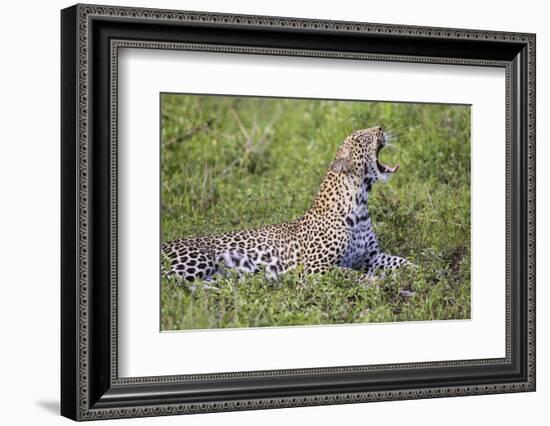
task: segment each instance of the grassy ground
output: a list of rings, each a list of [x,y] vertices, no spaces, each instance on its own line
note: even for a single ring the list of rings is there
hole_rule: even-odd
[[[161,289],[161,326],[162,330],[424,320],[464,319],[470,317],[470,108],[463,106],[241,98],[173,95],[165,94],[162,98],[162,240],[166,241],[183,236],[215,233],[288,221],[300,216],[310,205],[338,145],[352,130],[379,125],[397,130],[396,150],[385,148],[380,159],[387,164],[401,163],[401,168],[388,182],[375,185],[369,200],[369,212],[383,250],[409,259],[418,265],[417,269],[392,272],[371,282],[358,274],[334,270],[323,276],[306,276],[299,270],[288,273],[275,282],[264,279],[261,274],[241,276],[232,275],[216,281],[217,290],[204,290],[199,281],[196,291],[189,291],[185,282],[163,278]]]

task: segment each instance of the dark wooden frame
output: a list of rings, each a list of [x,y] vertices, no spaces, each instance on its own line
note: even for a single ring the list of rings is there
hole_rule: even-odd
[[[76,420],[283,407],[525,391],[535,391],[535,35],[527,34],[251,16],[81,5],[63,9],[61,16],[62,115],[61,120],[62,199],[61,368],[61,414]],[[120,47],[227,51],[241,54],[290,55],[367,60],[493,66],[506,68],[507,140],[506,189],[506,235],[507,337],[506,358],[371,366],[350,366],[297,370],[282,370],[186,376],[119,378],[117,371],[117,309],[116,124],[117,52]]]

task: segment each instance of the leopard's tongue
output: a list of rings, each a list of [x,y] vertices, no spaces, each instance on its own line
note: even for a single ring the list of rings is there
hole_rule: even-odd
[[[391,167],[383,163],[381,163],[378,159],[377,161],[377,165],[380,171],[384,173],[393,173],[397,171],[400,167],[400,164],[397,164],[393,167]]]

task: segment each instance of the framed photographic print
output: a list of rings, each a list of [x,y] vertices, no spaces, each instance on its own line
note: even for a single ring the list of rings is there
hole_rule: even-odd
[[[62,87],[62,373],[61,412],[65,417],[84,420],[499,393],[535,390],[535,35],[529,34],[86,5],[76,5],[61,11]]]

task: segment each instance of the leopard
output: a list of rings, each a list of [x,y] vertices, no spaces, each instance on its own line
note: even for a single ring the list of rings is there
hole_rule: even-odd
[[[210,280],[227,269],[231,269],[241,273],[256,273],[263,270],[267,278],[274,279],[287,272],[300,266],[306,274],[323,274],[332,268],[355,269],[371,277],[379,270],[396,269],[411,263],[405,258],[383,252],[376,236],[368,210],[368,198],[375,182],[387,182],[390,176],[400,168],[400,164],[390,167],[379,160],[380,151],[386,146],[389,137],[381,126],[352,131],[337,148],[335,158],[330,164],[311,205],[302,216],[288,222],[251,229],[243,229],[219,234],[182,237],[162,244],[161,249],[165,260],[164,265],[165,273],[189,281]]]

